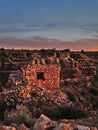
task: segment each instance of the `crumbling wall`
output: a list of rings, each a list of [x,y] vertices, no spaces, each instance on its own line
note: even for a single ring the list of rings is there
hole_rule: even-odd
[[[13,103],[22,102],[24,98],[25,99],[29,99],[30,97],[30,92],[31,88],[29,87],[28,87],[20,86],[22,87],[18,87],[12,90],[8,90],[4,92],[1,92],[0,95],[0,101],[3,101],[8,102],[8,101],[13,104]]]
[[[58,64],[49,64],[41,65],[43,64],[38,64],[32,65],[34,64],[29,64],[27,65],[21,69],[21,72],[20,70],[13,74],[10,74],[9,79],[7,85],[11,86],[8,88],[10,89],[5,89],[5,91],[1,92],[0,95],[0,101],[6,101],[11,103],[18,102],[22,102],[23,99],[26,99],[24,100],[25,102],[27,98],[28,99],[30,99],[31,93],[32,90],[35,89],[39,88],[46,89],[50,89],[59,88],[60,86],[60,65]]]
[[[27,82],[28,86],[32,86],[32,89],[37,88],[44,88],[48,89],[55,88],[59,88],[60,86],[60,66],[55,64],[40,65],[42,64],[36,65],[37,64],[33,65],[28,65],[25,71],[25,75]],[[39,76],[37,75],[40,74]],[[41,76],[42,73],[42,78]]]

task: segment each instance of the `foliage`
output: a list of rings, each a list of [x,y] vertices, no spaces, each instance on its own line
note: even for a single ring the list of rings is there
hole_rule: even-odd
[[[61,118],[74,119],[82,118],[86,118],[87,117],[87,113],[80,109],[72,107],[73,106],[67,106],[59,108],[60,114],[61,114]]]
[[[98,87],[98,83],[97,78],[98,80],[98,74],[96,75],[95,76],[95,77],[91,79],[91,82],[94,87]],[[98,73],[98,72],[97,71],[97,73]]]
[[[97,108],[98,110],[98,96],[91,95],[93,96],[89,97],[91,98],[91,101],[95,110]]]
[[[0,120],[4,120],[4,115],[6,108],[6,103],[2,101],[0,103]],[[2,106],[2,107],[1,108],[1,106]]]
[[[11,112],[6,112],[5,117],[5,124],[9,125],[9,124],[13,122],[14,123],[19,124],[23,123],[28,127],[30,127],[35,124],[36,120],[35,118],[32,118],[32,114],[31,113],[27,107],[22,105],[18,106],[20,105],[17,105],[16,110],[11,110]]]
[[[97,96],[98,94],[98,88],[90,88],[90,92],[95,96]]]
[[[74,95],[71,91],[67,91],[67,94],[70,101],[75,102],[76,100]]]
[[[50,118],[53,119],[57,120],[62,119],[71,119],[86,118],[87,117],[87,113],[84,111],[80,109],[72,107],[73,106],[61,106],[63,107],[55,108],[56,107],[52,108],[48,108],[48,106],[45,110],[45,107],[42,112],[44,114]]]

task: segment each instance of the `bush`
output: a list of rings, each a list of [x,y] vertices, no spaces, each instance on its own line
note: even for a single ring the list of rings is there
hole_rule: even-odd
[[[71,91],[67,91],[67,94],[70,101],[75,102],[76,101],[75,97],[72,93]]]
[[[98,94],[98,88],[91,88],[90,91],[93,95],[97,96]]]
[[[4,120],[4,114],[6,110],[6,106],[7,107],[5,102],[1,101],[0,104],[0,120]],[[1,106],[2,106],[2,107],[1,108]]]
[[[95,109],[98,108],[98,96],[92,96],[90,97],[92,102],[93,106]]]
[[[16,110],[11,110],[11,112],[6,112],[5,117],[5,124],[8,125],[11,123],[14,123],[19,124],[23,123],[28,127],[30,127],[34,125],[36,121],[36,119],[34,118],[32,118],[32,114],[31,113],[26,106],[20,105],[21,106],[17,105]]]
[[[61,114],[58,110],[57,108],[51,108],[53,107],[49,108],[44,108],[42,111],[43,114],[47,116],[53,120],[59,120],[61,118]]]
[[[87,113],[84,111],[77,108],[75,108],[71,106],[63,106],[65,107],[55,108],[44,108],[42,111],[42,113],[49,117],[50,118],[54,120],[65,119],[71,119],[86,118],[87,117]]]
[[[60,111],[61,118],[72,119],[85,118],[87,117],[87,113],[80,109],[72,107],[73,106],[67,106],[59,108],[59,113]]]
[[[98,74],[93,78],[92,77],[91,82],[94,87],[98,87],[98,83],[97,78],[98,80]]]

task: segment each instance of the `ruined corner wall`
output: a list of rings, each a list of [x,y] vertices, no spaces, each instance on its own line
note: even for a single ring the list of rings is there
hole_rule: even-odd
[[[16,103],[18,102],[22,102],[24,98],[25,99],[29,99],[31,96],[30,92],[32,92],[30,91],[37,88],[48,89],[55,88],[59,88],[60,86],[60,66],[55,64],[41,65],[30,65],[30,64],[26,66],[24,70],[23,68],[22,75],[23,73],[23,81],[24,79],[27,83],[28,84],[24,86],[19,85],[13,86],[12,89],[10,89],[0,93],[0,101],[3,101],[8,102],[8,101],[12,104],[16,102]],[[44,79],[37,79],[37,73],[39,72],[43,72],[44,75]]]
[[[26,69],[25,70],[25,77],[27,81],[29,87],[30,86],[33,88],[31,89],[40,88],[44,88],[48,89],[55,88],[59,88],[60,86],[60,65],[54,64],[50,64],[44,65],[38,64],[40,65],[34,64],[36,65],[28,65]],[[44,79],[38,79],[37,74],[37,73],[41,73],[39,72],[43,73]]]
[[[30,97],[30,88],[28,87],[21,86],[21,87],[11,90],[0,93],[0,101],[3,101],[8,102],[9,101],[11,103],[16,103],[14,102],[18,103],[16,102],[22,102],[24,98],[25,99],[31,98]]]

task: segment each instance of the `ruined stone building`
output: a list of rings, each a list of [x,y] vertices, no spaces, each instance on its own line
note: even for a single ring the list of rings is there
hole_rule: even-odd
[[[33,60],[31,64],[27,65],[27,66],[24,71],[24,74],[28,84],[28,86],[32,86],[32,88],[44,88],[49,89],[54,88],[52,89],[57,88],[61,87],[60,86],[60,65],[55,62],[53,63],[48,62],[48,64],[44,59],[40,60],[39,59],[37,60]]]
[[[3,99],[7,100],[11,98],[17,99],[20,100],[20,98],[29,98],[30,96],[30,92],[35,89],[41,88],[42,89],[59,89],[61,85],[62,86],[66,86],[66,84],[64,84],[66,80],[70,82],[71,80],[75,81],[81,78],[92,77],[96,74],[96,69],[93,64],[92,60],[87,58],[80,54],[75,54],[72,58],[67,52],[67,55],[63,53],[59,56],[61,57],[56,57],[56,55],[53,57],[49,57],[45,58],[41,57],[38,58],[38,57],[33,58],[32,60],[23,64],[19,63],[20,67],[21,65],[20,69],[12,71],[11,73],[3,70],[4,71],[0,71],[0,77],[1,79],[5,77],[2,77],[2,73],[7,74],[8,74],[8,78],[6,80],[6,85],[5,83],[7,89],[5,90],[4,88],[3,90],[0,94],[0,100]],[[21,62],[23,63],[23,61]]]

